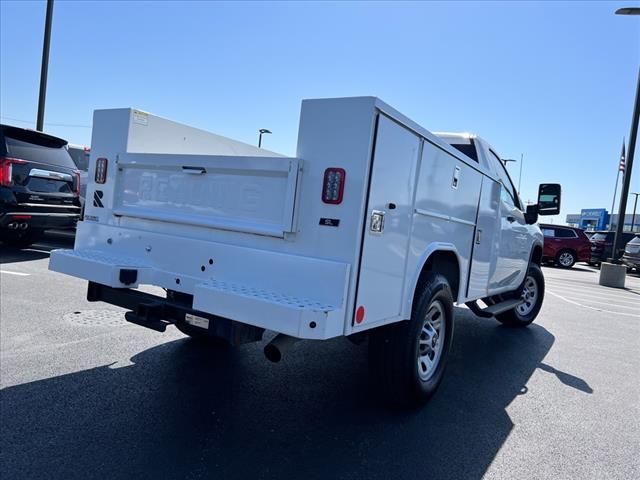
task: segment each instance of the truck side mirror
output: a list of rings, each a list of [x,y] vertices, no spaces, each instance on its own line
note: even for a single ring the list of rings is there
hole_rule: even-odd
[[[532,225],[538,222],[538,207],[537,203],[532,205],[527,205],[525,214],[524,215],[526,224]]]
[[[561,195],[561,184],[540,184],[539,189],[537,205],[537,213],[540,215],[556,215],[560,213]]]

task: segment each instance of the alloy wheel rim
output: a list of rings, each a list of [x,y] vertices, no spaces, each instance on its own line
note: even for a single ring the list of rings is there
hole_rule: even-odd
[[[443,349],[445,333],[445,311],[441,302],[436,300],[429,307],[423,321],[418,342],[417,367],[419,376],[423,381],[429,380],[433,375],[439,364]]]
[[[522,294],[522,299],[523,301],[517,308],[518,313],[522,316],[526,316],[534,309],[537,302],[539,291],[537,283],[532,276],[527,276]]]
[[[559,263],[564,266],[567,266],[573,263],[573,255],[567,252],[565,252],[560,255],[559,259]]]

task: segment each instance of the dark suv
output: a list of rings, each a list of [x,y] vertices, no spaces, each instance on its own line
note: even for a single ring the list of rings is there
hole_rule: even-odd
[[[597,265],[604,261],[612,257],[613,244],[615,236],[615,231],[597,231],[590,237],[591,245],[591,257],[588,263],[591,265]],[[622,247],[634,237],[634,234],[630,232],[623,232],[621,242],[619,243]],[[617,258],[622,257],[623,250],[621,249],[618,253]]]
[[[544,236],[543,261],[555,264],[563,268],[571,268],[578,261],[589,261],[591,253],[591,244],[584,231],[578,228],[569,227],[546,224],[539,224]]]
[[[67,141],[41,132],[0,124],[0,241],[7,245],[19,247],[27,246],[37,241],[46,229],[73,229],[80,215],[80,179],[78,170],[66,149]]]

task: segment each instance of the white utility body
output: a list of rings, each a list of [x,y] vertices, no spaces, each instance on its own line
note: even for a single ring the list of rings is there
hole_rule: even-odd
[[[225,319],[303,339],[323,339],[354,334],[411,318],[418,281],[426,269],[440,269],[450,285],[454,302],[464,303],[521,290],[530,264],[540,262],[543,238],[538,227],[529,221],[505,168],[491,147],[478,137],[462,134],[432,134],[375,97],[305,100],[302,104],[296,157],[287,157],[132,109],[98,110],[94,114],[91,159],[84,220],[78,224],[75,249],[53,251],[49,268],[91,281],[110,292],[91,299],[110,301],[121,292],[146,284],[159,286],[187,300],[189,313],[168,320],[207,328],[209,320]]]

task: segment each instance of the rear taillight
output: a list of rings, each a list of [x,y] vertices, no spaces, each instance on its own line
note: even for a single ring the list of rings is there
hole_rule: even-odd
[[[329,168],[325,170],[323,183],[322,202],[329,204],[340,204],[343,198],[346,173],[344,169],[340,168]]]
[[[23,164],[27,161],[8,157],[0,157],[0,186],[11,186],[12,182],[12,166],[15,164]]]
[[[75,193],[80,194],[81,179],[80,175],[80,171],[75,171],[75,187],[74,189]]]
[[[106,183],[107,174],[108,162],[107,158],[98,158],[96,162],[96,166],[95,175],[94,179],[97,184],[102,184]]]

